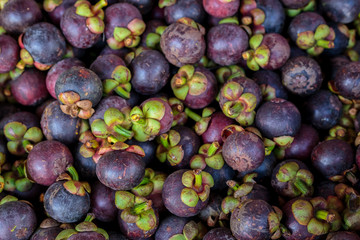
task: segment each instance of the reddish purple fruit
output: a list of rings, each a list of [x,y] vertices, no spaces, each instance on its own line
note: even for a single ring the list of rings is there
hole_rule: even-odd
[[[15,39],[10,36],[6,35],[2,34],[4,35],[0,35],[0,50],[1,48],[0,57],[0,73],[5,73],[10,71],[14,69],[15,68],[19,58],[19,47]]]
[[[206,12],[212,16],[218,18],[224,18],[233,16],[238,10],[240,5],[240,1],[238,0],[225,1],[223,0],[203,0],[203,5]]]
[[[78,0],[65,0],[59,1],[49,0],[45,0],[43,3],[43,7],[50,19],[55,25],[59,26],[62,17],[67,8],[72,7],[75,3]]]
[[[113,151],[107,153],[100,158],[96,166],[96,173],[99,180],[102,183],[106,186],[114,190],[129,190],[139,184],[144,176],[145,170],[145,164],[142,160],[140,156],[134,153],[125,152],[119,151]]]
[[[91,191],[91,212],[94,213],[96,219],[97,219],[103,222],[110,222],[116,219],[117,215],[117,209],[115,205],[115,191],[105,186],[99,182],[95,182],[92,186]]]
[[[205,18],[205,12],[203,7],[201,3],[201,1],[195,0],[176,0],[174,5],[169,6],[165,7],[164,10],[164,16],[166,23],[170,25],[170,24],[174,23],[181,18],[186,17],[192,19],[196,22],[201,23],[203,23]]]
[[[73,158],[71,153],[67,147],[63,144],[57,141],[48,140],[36,144],[29,154],[28,159],[26,163],[27,176],[31,179],[37,183],[42,185],[49,186],[55,182],[59,175],[65,172],[73,163]]]
[[[222,227],[224,228],[215,228],[211,230],[204,236],[203,240],[211,240],[215,239],[220,240],[235,240],[235,238],[232,234],[230,229],[226,228]]]
[[[11,82],[11,93],[15,100],[21,104],[27,106],[34,106],[39,104],[48,97],[48,93],[45,82],[46,76],[44,73],[39,71],[35,69],[26,69],[18,78]]]

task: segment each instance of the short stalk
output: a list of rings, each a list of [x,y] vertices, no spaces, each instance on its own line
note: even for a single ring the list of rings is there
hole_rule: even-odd
[[[329,213],[328,211],[324,210],[319,210],[317,211],[316,212],[315,217],[318,219],[326,221],[330,223],[335,219],[335,214]]]
[[[114,127],[114,131],[122,136],[124,136],[124,137],[129,139],[130,138],[132,137],[132,131],[126,129],[120,125],[118,125]]]
[[[297,189],[303,194],[301,195],[307,195],[309,192],[309,190],[307,186],[306,186],[302,180],[298,179],[296,179],[294,183],[294,185],[296,188]]]
[[[148,201],[138,204],[135,205],[132,210],[136,215],[138,215],[144,211],[148,210],[151,206],[152,204],[151,200],[148,200]]]
[[[93,13],[95,14],[101,9],[107,6],[108,5],[107,0],[101,0],[95,4],[92,8]]]
[[[186,115],[196,122],[199,122],[202,118],[202,117],[188,108],[185,108],[185,111]]]
[[[241,113],[244,108],[243,104],[240,102],[236,102],[233,106],[228,109],[230,110],[228,110],[230,115],[237,115]]]
[[[70,173],[72,180],[77,181],[79,181],[79,177],[78,174],[76,170],[73,166],[69,166],[67,169],[68,172]]]
[[[34,147],[32,143],[28,140],[23,140],[22,143],[22,145],[26,152],[29,153],[33,148]]]
[[[198,189],[202,186],[202,176],[201,171],[200,169],[196,169],[195,171],[194,169],[195,181],[194,186],[197,190]]]
[[[88,214],[85,219],[84,222],[92,222],[95,218],[94,214]]]
[[[207,154],[209,157],[215,154],[218,149],[219,149],[220,145],[218,142],[213,142],[209,147],[208,152],[207,150]]]
[[[177,77],[175,80],[175,86],[179,88],[180,87],[184,86],[186,84],[187,80],[185,77]]]
[[[168,134],[162,134],[159,139],[163,147],[166,147],[164,148],[168,149],[170,148],[170,144],[168,138],[169,138]]]

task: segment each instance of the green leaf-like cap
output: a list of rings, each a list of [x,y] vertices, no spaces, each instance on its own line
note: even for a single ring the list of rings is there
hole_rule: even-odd
[[[123,210],[130,207],[134,206],[135,202],[135,195],[129,192],[125,191],[116,191],[115,196],[115,204],[117,208]]]

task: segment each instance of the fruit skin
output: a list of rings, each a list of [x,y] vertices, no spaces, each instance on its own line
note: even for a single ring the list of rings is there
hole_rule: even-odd
[[[303,8],[304,7],[308,4],[310,0],[281,0],[281,1],[286,8],[295,9]]]
[[[13,201],[5,203],[0,206],[0,232],[1,236],[0,239],[7,240],[24,240],[29,239],[31,235],[35,230],[37,226],[37,220],[35,212],[32,207],[28,204],[24,202],[18,201]]]
[[[102,83],[99,77],[92,71],[88,69],[83,67],[75,66],[64,72],[60,75],[56,83],[55,88],[55,93],[58,98],[60,93],[71,91],[75,92],[80,95],[80,100],[91,100],[93,108],[98,104],[102,97],[103,90]]]
[[[30,54],[35,62],[48,65],[52,65],[56,63],[61,60],[66,53],[66,42],[64,37],[59,29],[53,25],[49,23],[45,22],[40,22],[42,23],[37,23],[26,29],[22,38],[22,41],[25,48]]]
[[[277,98],[272,100],[261,105],[258,110],[255,119],[256,125],[263,135],[265,137],[272,139],[276,137],[285,136],[295,136],[300,128],[301,124],[301,117],[299,111],[294,104],[286,100]]]
[[[298,37],[298,34],[308,31],[315,32],[316,28],[321,24],[326,24],[326,22],[322,16],[317,13],[313,12],[303,12],[292,19],[288,29],[288,33],[293,42],[297,42],[296,41]]]
[[[298,133],[295,135],[294,140],[289,147],[285,149],[285,159],[290,159],[292,158],[305,161],[309,159],[311,155],[311,153],[313,149],[318,143],[320,139],[319,136],[318,132],[312,126],[304,124],[302,124]]]
[[[60,181],[56,182],[49,187],[45,193],[44,198],[44,207],[48,215],[59,222],[66,223],[73,223],[77,222],[83,218],[90,209],[90,199],[89,195],[85,190],[85,195],[81,196],[70,193],[63,185],[66,181]]]
[[[106,186],[114,190],[129,190],[135,187],[140,183],[144,176],[145,170],[145,164],[142,160],[140,156],[133,153],[126,152],[122,152],[117,150],[104,154],[99,160],[96,166],[96,173],[99,180],[102,183]]]
[[[42,185],[49,186],[54,183],[59,175],[66,171],[66,168],[70,166],[73,162],[73,158],[71,153],[69,149],[63,144],[57,141],[52,140],[48,140],[36,144],[29,154],[26,163],[26,168],[28,177],[37,183]]]
[[[22,112],[18,112],[14,113],[2,118],[0,122],[0,132],[1,134],[5,125],[11,122],[19,122],[25,125],[28,129],[32,127],[40,127],[40,122],[37,116],[31,112],[21,111]]]
[[[42,15],[41,10],[38,5],[34,0],[22,1],[24,0],[11,0],[6,3],[0,14],[0,22],[2,27],[4,27],[7,32],[11,34],[18,35],[24,32],[26,28],[42,20]]]
[[[90,31],[86,24],[86,17],[81,16],[76,14],[76,7],[68,7],[61,18],[60,27],[65,37],[70,44],[74,47],[84,49],[88,48],[94,45],[100,38],[102,34],[96,34]]]
[[[19,52],[20,50],[18,45],[15,39],[10,36],[3,34],[4,35],[0,35],[0,50],[1,48],[0,57],[0,73],[5,73],[10,71],[14,69],[19,59]]]
[[[174,172],[167,177],[163,186],[162,195],[163,200],[164,204],[168,211],[175,215],[179,217],[189,217],[197,215],[207,204],[209,199],[208,197],[203,203],[200,199],[195,207],[190,207],[184,204],[181,199],[181,193],[183,188],[185,188],[182,182],[182,174],[189,170],[185,169],[181,169]]]
[[[342,239],[351,240],[360,240],[360,239],[359,235],[353,232],[345,231],[339,231],[337,232],[329,233],[326,239],[327,240],[344,240]]]
[[[91,190],[92,188],[91,197],[91,212],[95,214],[95,218],[103,222],[110,222],[116,219],[117,215],[117,209],[115,203],[115,191],[107,187],[100,183],[100,182],[97,181],[92,185]]]
[[[27,106],[34,106],[39,104],[48,97],[48,92],[46,86],[45,80],[47,76],[42,72],[35,69],[26,69],[18,78],[11,82],[11,92],[16,101],[21,104]]]
[[[76,143],[79,137],[81,124],[82,123],[81,119],[77,118],[73,118],[63,113],[60,108],[60,103],[55,100],[47,106],[44,111],[41,118],[41,128],[43,133],[47,140],[56,140],[66,145],[70,145]]]
[[[242,53],[248,48],[248,44],[249,38],[245,31],[239,26],[235,24],[229,23],[225,23],[212,27],[207,34],[207,56],[216,63],[220,65],[225,66],[239,63],[242,59]]]
[[[237,208],[232,212],[230,220],[230,227],[231,231],[236,239],[246,240],[248,239],[259,240],[266,239],[270,239],[271,236],[269,230],[268,220],[267,215],[273,211],[272,207],[266,202],[262,200],[247,200],[241,204],[241,206]]]
[[[277,33],[267,33],[269,34],[265,34],[261,44],[262,45],[266,46],[270,50],[270,54],[268,63],[262,68],[269,70],[273,70],[281,68],[287,61],[289,59],[290,55],[290,47],[288,41],[281,35]]]
[[[81,61],[76,58],[67,58],[60,61],[59,61],[50,68],[47,74],[46,79],[46,86],[48,91],[53,98],[57,99],[57,97],[55,91],[55,86],[58,79],[61,74],[62,73],[67,70],[74,66],[80,66],[84,67],[84,65]]]
[[[230,230],[230,229],[222,227],[223,228],[215,228],[207,232],[207,233],[203,238],[203,240],[211,240],[215,239],[220,240],[235,240],[235,239]]]
[[[306,120],[319,129],[329,129],[337,124],[341,116],[342,112],[342,104],[336,95],[327,90],[321,90],[313,95],[305,102],[303,114]]]
[[[207,129],[201,136],[203,143],[207,143],[218,142],[221,146],[223,142],[221,135],[221,133],[222,129],[229,125],[233,124],[236,122],[232,119],[227,117],[221,112],[216,112],[211,115],[211,119],[210,121]]]
[[[194,64],[200,60],[204,56],[205,52],[206,45],[203,34],[205,34],[195,28],[179,22],[175,22],[166,28],[161,36],[160,43],[161,48],[167,60],[172,64],[178,67],[188,64]]]
[[[58,26],[60,25],[60,22],[63,15],[67,8],[72,7],[75,3],[78,0],[62,0],[61,4],[57,6],[57,7],[47,14],[51,20],[51,22]]]
[[[176,0],[176,2],[174,5],[170,6],[164,8],[164,17],[167,24],[169,25],[175,22],[179,19],[185,17],[186,17],[190,18],[199,23],[203,23],[205,18],[205,12],[201,3],[201,1],[197,0]]]
[[[174,216],[176,215],[169,215],[169,216],[163,219],[160,224],[156,232],[155,236],[155,240],[167,240],[171,238],[173,236],[177,234],[181,234],[183,233],[183,229],[185,225],[189,220],[189,218]]]
[[[322,72],[320,67],[317,61],[312,58],[304,56],[299,56],[294,58],[289,59],[281,69],[282,73],[282,82],[286,89],[292,93],[303,97],[312,95],[319,90],[322,84],[323,80]]]
[[[130,66],[133,74],[131,81],[132,86],[134,90],[143,95],[150,95],[158,93],[166,84],[168,80],[170,73],[170,68],[169,64],[163,55],[159,52],[155,50],[146,50],[138,55],[132,62]]]
[[[281,3],[279,0],[256,0],[257,5],[257,9],[258,8],[265,12],[265,20],[262,24],[264,26],[266,33],[281,33],[283,29],[285,22],[285,16],[286,18],[285,12]],[[272,16],[270,17],[266,17],[267,16]]]
[[[265,155],[264,144],[258,136],[253,133],[245,131],[236,132],[227,137],[223,145],[222,154],[224,159],[229,166],[235,170],[240,172],[253,170],[260,166],[264,159]]]
[[[225,1],[219,0],[203,0],[203,5],[206,12],[212,16],[218,18],[222,18],[231,17],[231,16],[235,15],[239,8],[240,4],[240,0]]]
[[[360,2],[355,0],[335,1],[337,0],[321,0],[319,4],[320,5],[320,9],[333,21],[347,24],[355,20],[360,10]]]
[[[84,144],[82,143],[80,141],[74,151],[74,165],[76,170],[77,170],[81,180],[85,180],[90,181],[96,179],[97,179],[96,170],[96,164],[93,159],[92,157],[87,158],[83,157],[80,153],[80,147]]]
[[[263,98],[263,99],[267,101],[276,98],[288,99],[288,94],[286,89],[282,83],[279,74],[273,71],[267,70],[260,70],[258,71],[257,71],[253,74],[252,79],[259,85],[262,92]]]
[[[349,169],[353,167],[354,161],[354,154],[351,145],[346,142],[342,140],[336,139],[329,140],[319,143],[313,150],[311,156],[312,163],[315,168],[325,177],[329,179],[330,178],[336,175],[342,175],[344,171]]]
[[[334,84],[340,95],[346,98],[351,99],[360,99],[360,74],[359,76],[360,70],[360,63],[358,62],[351,62],[347,64],[346,64],[339,69],[336,73],[334,80]]]
[[[42,240],[55,239],[56,237],[63,229],[62,229],[59,227],[50,227],[52,228],[39,229],[31,236],[30,240]]]
[[[129,238],[132,239],[146,239],[149,237],[150,237],[155,234],[156,231],[159,224],[159,215],[157,210],[155,208],[154,211],[156,219],[156,225],[151,229],[147,231],[145,231],[139,228],[136,224],[137,223],[128,223],[124,221],[121,217],[121,212],[123,211],[118,211],[118,221],[119,227],[121,232]]]
[[[89,69],[91,70],[98,75],[98,76],[102,81],[106,79],[112,79],[112,73],[117,66],[122,65],[120,66],[125,66],[125,63],[122,58],[116,55],[112,54],[105,54],[107,55],[102,55],[98,56],[92,64],[91,64]]]
[[[68,240],[106,240],[106,239],[102,234],[95,232],[82,232],[75,234],[69,237]]]

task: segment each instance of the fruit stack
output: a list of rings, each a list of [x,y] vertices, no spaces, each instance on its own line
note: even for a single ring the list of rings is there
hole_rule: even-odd
[[[122,240],[126,239],[179,240],[266,240],[270,239],[299,240],[321,239],[328,240],[360,240],[360,41],[360,0],[84,0],[0,0],[0,240]]]

